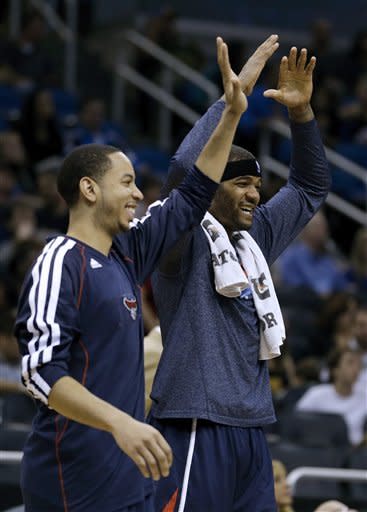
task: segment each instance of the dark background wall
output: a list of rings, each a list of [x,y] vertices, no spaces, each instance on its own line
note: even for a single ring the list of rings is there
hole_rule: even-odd
[[[298,29],[307,29],[314,19],[324,17],[331,21],[337,36],[343,37],[354,33],[367,25],[367,0],[302,0],[228,0],[224,2],[216,0],[201,0],[197,2],[182,0],[173,0],[166,2],[151,0],[94,0],[95,6],[95,25],[102,25],[120,22],[125,23],[139,12],[153,13],[168,4],[176,9],[180,16],[224,21],[293,30]]]

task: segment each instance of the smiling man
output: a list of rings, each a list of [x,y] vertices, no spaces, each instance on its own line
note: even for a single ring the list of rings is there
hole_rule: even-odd
[[[325,200],[330,186],[330,176],[320,136],[310,103],[315,58],[307,59],[307,50],[293,47],[280,64],[278,89],[265,91],[265,95],[288,107],[293,146],[290,176],[286,184],[271,200],[260,206],[261,169],[254,156],[241,148],[233,146],[220,184],[210,207],[201,224],[187,233],[162,261],[151,279],[161,324],[163,351],[152,388],[150,422],[165,436],[175,455],[169,477],[157,482],[156,509],[179,512],[267,512],[276,510],[272,464],[262,427],[275,421],[267,364],[267,359],[278,356],[285,334],[282,317],[272,281],[269,267],[312,217]],[[164,192],[167,193],[179,183],[187,168],[207,141],[220,118],[225,102],[219,100],[202,117],[187,136],[173,159]],[[248,94],[257,78],[260,61],[267,62],[271,37],[258,48],[240,73],[241,87]]]
[[[191,227],[200,223],[220,181],[239,119],[247,107],[247,99],[230,67],[226,44],[218,37],[217,50],[227,105],[220,117],[220,122],[190,168],[184,183],[163,202],[155,202],[141,221],[133,220],[137,204],[143,197],[135,183],[135,173],[130,161],[118,148],[94,144],[78,147],[63,162],[58,178],[58,188],[70,210],[69,227],[66,236],[58,236],[47,244],[26,278],[20,297],[16,326],[16,333],[22,355],[22,379],[28,390],[38,401],[38,410],[30,437],[25,445],[22,469],[22,487],[26,512],[153,512],[152,481],[168,475],[172,460],[171,449],[160,433],[144,421],[143,326],[141,308],[140,287],[154,268],[160,257]]]

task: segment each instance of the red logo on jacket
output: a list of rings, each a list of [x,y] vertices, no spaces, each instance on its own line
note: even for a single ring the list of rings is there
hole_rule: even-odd
[[[124,297],[123,299],[123,303],[130,313],[131,316],[133,320],[135,320],[137,316],[137,301],[135,297],[129,298],[131,297]]]

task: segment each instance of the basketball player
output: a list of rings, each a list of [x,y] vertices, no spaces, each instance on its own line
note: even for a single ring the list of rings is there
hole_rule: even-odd
[[[288,56],[281,59],[278,88],[265,91],[264,95],[277,101],[288,108],[293,143],[290,176],[285,186],[268,202],[259,206],[262,171],[254,156],[243,148],[233,147],[220,185],[209,210],[200,226],[194,227],[161,262],[152,282],[161,325],[163,349],[152,390],[151,424],[160,430],[172,447],[174,458],[169,477],[157,483],[156,510],[187,512],[276,512],[272,463],[262,427],[275,421],[266,359],[278,356],[285,334],[281,313],[268,268],[296,236],[324,202],[330,186],[330,176],[320,136],[311,106],[312,80],[315,58],[307,59],[307,50],[293,47]],[[225,101],[217,101],[206,113],[185,138],[173,160],[165,189],[166,193],[178,184],[214,130],[225,107]],[[240,75],[242,89],[247,91],[253,82],[253,67],[258,59],[268,59],[265,42],[249,60]]]
[[[158,260],[186,230],[199,223],[208,207],[220,181],[239,119],[248,106],[238,79],[231,70],[225,43],[217,38],[217,53],[225,91],[226,106],[215,129],[193,163],[183,184],[165,202],[155,202],[141,221],[133,221],[135,208],[143,196],[135,184],[135,172],[129,160],[118,148],[94,144],[77,147],[64,161],[58,179],[58,188],[70,209],[70,220],[67,234],[53,239],[47,244],[26,278],[21,293],[16,324],[16,334],[22,355],[22,381],[38,402],[38,411],[34,421],[31,434],[24,448],[21,483],[26,512],[153,512],[152,481],[168,475],[172,461],[171,449],[160,433],[144,422],[143,329],[139,288],[154,268]]]

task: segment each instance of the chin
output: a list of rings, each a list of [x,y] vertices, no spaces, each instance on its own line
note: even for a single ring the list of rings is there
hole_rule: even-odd
[[[252,225],[252,221],[250,222],[244,223],[238,224],[238,226],[233,230],[236,231],[246,231],[250,229]]]

